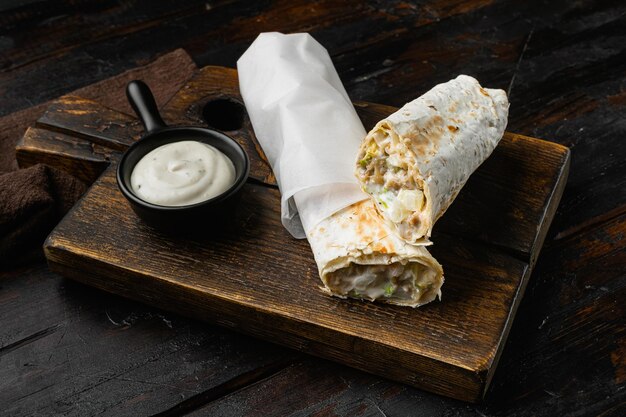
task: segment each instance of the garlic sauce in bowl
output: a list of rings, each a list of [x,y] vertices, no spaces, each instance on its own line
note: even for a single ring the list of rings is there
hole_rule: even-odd
[[[236,212],[242,189],[248,178],[250,167],[249,159],[243,147],[234,139],[221,132],[208,128],[192,126],[167,126],[160,115],[154,98],[148,86],[139,80],[129,82],[126,91],[129,101],[145,129],[144,134],[124,152],[118,163],[116,179],[121,193],[129,203],[131,208],[145,224],[164,233],[205,239],[236,224]]]
[[[195,204],[212,198],[221,194],[234,184],[236,177],[235,168],[231,160],[223,153],[211,145],[197,141],[185,140],[162,145],[146,154],[135,166],[131,175],[131,186],[134,193],[143,200],[155,204],[165,206],[181,206]]]

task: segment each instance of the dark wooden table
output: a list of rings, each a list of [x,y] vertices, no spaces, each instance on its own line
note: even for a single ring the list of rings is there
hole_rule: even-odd
[[[368,2],[222,1],[5,0],[0,5],[0,116],[22,109],[145,63],[172,49],[184,47],[199,65],[231,66],[260,31],[310,31],[329,51],[352,99],[400,106],[426,88],[464,72],[476,76],[484,85],[507,89],[511,102],[509,131],[562,143],[572,149],[572,167],[565,194],[520,308],[485,404],[470,405],[421,391],[229,331],[153,309],[62,279],[41,263],[0,272],[0,415],[278,415],[495,416],[626,415],[626,137],[626,3],[617,1],[538,1],[442,0],[430,2],[372,1]]]

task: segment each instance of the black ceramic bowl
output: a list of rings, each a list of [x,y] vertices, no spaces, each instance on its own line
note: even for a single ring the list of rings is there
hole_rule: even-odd
[[[148,86],[140,81],[131,81],[128,85],[126,91],[129,101],[145,128],[145,134],[124,153],[118,165],[117,172],[118,186],[136,214],[149,225],[160,230],[176,233],[185,233],[207,229],[219,228],[231,219],[235,210],[241,188],[246,181],[249,173],[249,159],[242,147],[234,140],[218,131],[197,127],[167,127],[160,116],[153,96]],[[141,158],[154,149],[163,145],[184,140],[193,140],[209,144],[222,152],[233,162],[236,172],[236,179],[233,185],[220,195],[195,204],[182,206],[163,206],[147,202],[135,195],[132,189],[130,180],[132,171]]]

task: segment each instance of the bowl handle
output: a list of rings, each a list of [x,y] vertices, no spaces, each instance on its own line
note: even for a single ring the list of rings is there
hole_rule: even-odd
[[[165,123],[161,117],[151,90],[143,81],[138,80],[134,80],[129,82],[126,89],[126,94],[131,106],[141,121],[145,129],[146,133],[148,133],[167,127]]]

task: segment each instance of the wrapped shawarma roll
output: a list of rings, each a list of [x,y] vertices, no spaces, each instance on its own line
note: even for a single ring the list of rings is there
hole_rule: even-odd
[[[260,35],[238,61],[240,89],[257,138],[274,172],[281,194],[281,218],[284,226],[297,238],[307,237],[313,252],[325,292],[340,297],[349,297],[409,306],[418,306],[433,300],[439,293],[443,280],[442,268],[423,246],[410,245],[395,236],[392,230],[377,213],[373,203],[361,189],[353,174],[353,160],[366,133],[325,49],[308,34],[265,33]]]
[[[336,212],[307,230],[307,237],[315,258],[323,285],[322,289],[329,294],[344,298],[349,297],[373,301],[377,300],[392,304],[415,307],[428,303],[441,296],[441,287],[443,283],[443,268],[423,245],[411,245],[397,237],[389,225],[385,223],[377,212],[371,199],[366,199]],[[307,208],[311,201],[319,198],[320,190],[309,190],[295,195],[297,206]]]
[[[506,94],[503,90],[483,89],[475,78],[465,75],[461,75],[446,83],[440,84],[378,123],[368,134],[360,147],[356,162],[356,175],[364,191],[372,197],[377,209],[400,237],[410,243],[418,243],[429,239],[434,224],[448,208],[470,176],[491,153],[502,137],[506,126],[509,106]]]

